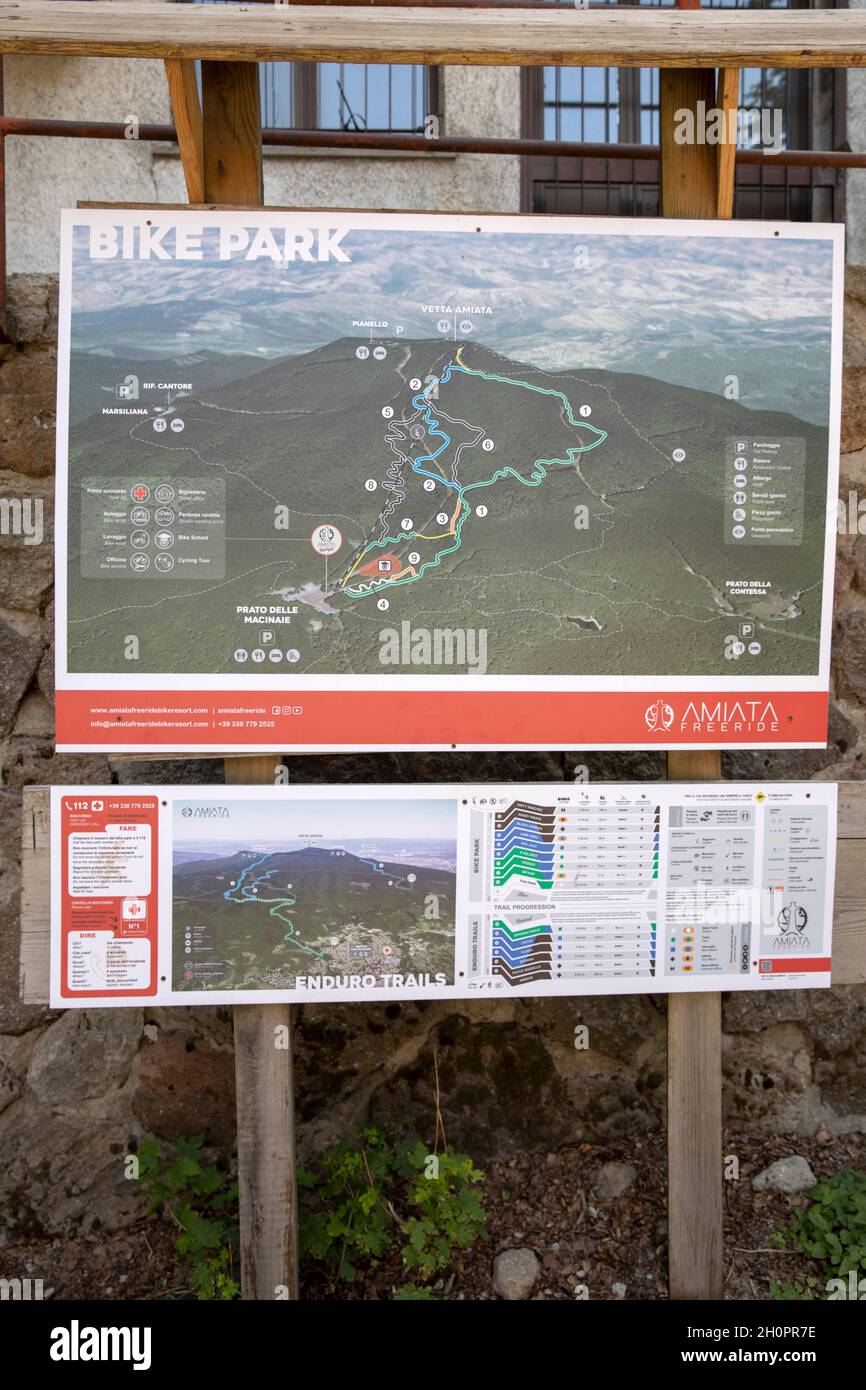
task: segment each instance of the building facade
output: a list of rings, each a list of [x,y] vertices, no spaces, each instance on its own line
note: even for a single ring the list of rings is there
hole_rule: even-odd
[[[264,126],[423,132],[430,138],[430,153],[378,153],[265,147],[265,203],[276,206],[317,206],[652,216],[658,213],[658,162],[652,159],[531,156],[449,154],[435,151],[436,133],[651,145],[658,140],[658,71],[653,69],[542,69],[286,64],[261,65],[262,113]],[[172,121],[163,64],[147,60],[11,57],[5,61],[5,107],[8,114],[43,118],[118,122],[128,126],[131,138],[123,141],[12,137],[7,140],[8,263],[11,273],[52,273],[57,265],[59,210],[80,201],[184,202],[185,190],[177,148],[135,140],[136,123]],[[739,144],[801,149],[866,148],[866,73],[747,69],[741,75]],[[735,216],[847,222],[850,262],[866,261],[866,171],[841,171],[774,165],[770,156],[764,169],[748,166],[738,169]],[[769,8],[804,7],[810,0],[766,0]],[[708,0],[715,7],[744,7],[754,0]],[[168,12],[175,3],[217,3],[221,0],[163,0]],[[833,0],[811,0],[826,8]]]

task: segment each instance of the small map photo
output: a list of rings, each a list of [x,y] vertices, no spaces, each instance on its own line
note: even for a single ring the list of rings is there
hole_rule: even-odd
[[[173,845],[173,987],[176,991],[307,990],[313,995],[332,986],[364,990],[454,983],[456,852],[456,804],[453,798],[299,799],[288,801],[249,800],[176,802]]]

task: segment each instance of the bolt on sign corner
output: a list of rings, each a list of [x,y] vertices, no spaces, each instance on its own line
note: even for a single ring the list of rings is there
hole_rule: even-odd
[[[830,983],[837,787],[828,783],[590,785],[536,784],[52,789],[51,1007],[247,1003],[574,995],[828,987]]]
[[[840,411],[843,228],[824,225],[544,217],[149,210],[70,211],[63,215],[58,426],[57,737],[59,748],[183,751],[237,749],[823,746],[826,741]]]

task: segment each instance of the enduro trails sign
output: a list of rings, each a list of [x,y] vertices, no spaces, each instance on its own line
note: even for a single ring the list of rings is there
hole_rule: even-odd
[[[832,783],[580,785],[549,784],[250,787],[52,788],[51,1005],[55,1007],[298,1001],[507,997],[828,987],[830,983],[837,789]]]
[[[831,226],[398,214],[83,210],[64,214],[58,423],[57,736],[61,749],[190,750],[321,748],[820,746],[825,744],[838,463],[842,229]]]

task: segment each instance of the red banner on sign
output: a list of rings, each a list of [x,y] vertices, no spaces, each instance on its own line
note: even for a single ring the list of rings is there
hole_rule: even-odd
[[[826,746],[828,698],[824,692],[777,692],[587,691],[566,693],[538,691],[428,691],[230,692],[189,691],[107,692],[103,690],[57,692],[57,746],[69,750],[111,745],[114,749],[272,749],[276,752],[296,748],[378,749],[412,747],[517,748],[670,747]]]
[[[804,973],[808,974],[829,973],[831,969],[831,957],[824,957],[802,958],[762,958],[759,963],[759,970],[761,974]]]
[[[61,812],[61,906],[60,993],[63,998],[149,997],[158,993],[158,800],[153,797],[107,795],[63,798]]]

